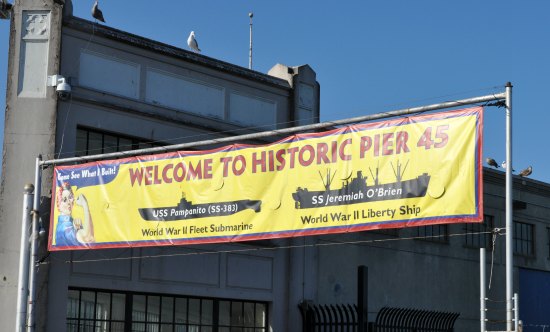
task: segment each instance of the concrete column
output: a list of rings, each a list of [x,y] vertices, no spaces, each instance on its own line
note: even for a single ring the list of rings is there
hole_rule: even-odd
[[[2,176],[0,190],[0,263],[0,320],[3,326],[15,326],[18,271],[21,210],[17,207],[21,205],[20,189],[26,184],[34,181],[35,165],[34,161],[38,155],[52,156],[54,149],[57,100],[55,88],[46,86],[47,75],[59,74],[59,65],[62,6],[53,0],[20,0],[14,2],[11,24],[9,51],[5,117],[2,168]],[[37,331],[43,330],[47,281],[44,277],[46,269],[41,267],[37,288],[38,302],[37,313],[38,317]],[[51,184],[51,174],[44,177],[42,196],[49,195]],[[48,213],[47,207],[41,214]],[[46,215],[44,221],[48,222]]]
[[[311,124],[319,122],[320,116],[320,86],[316,79],[316,73],[309,65],[305,65],[293,67],[288,67],[282,64],[278,64],[269,70],[268,74],[288,81],[292,89],[291,101],[292,105],[290,108],[291,112],[289,115],[291,123],[296,126]]]

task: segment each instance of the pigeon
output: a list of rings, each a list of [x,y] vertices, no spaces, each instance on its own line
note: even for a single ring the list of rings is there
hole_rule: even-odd
[[[105,21],[102,12],[98,7],[98,0],[96,0],[93,6],[91,13],[92,13],[92,17],[101,22],[105,23]]]
[[[0,10],[4,11],[8,11],[12,9],[13,5],[9,3],[8,4],[5,0],[1,0],[3,1],[0,1]]]
[[[495,168],[499,168],[499,166],[495,160],[491,158],[486,158],[486,163],[490,166],[494,167]]]
[[[197,40],[195,39],[195,35],[194,31],[191,31],[187,41],[189,48],[196,52],[200,53],[201,51],[198,46]]]
[[[529,167],[521,171],[518,175],[521,177],[526,177],[532,174],[532,166],[529,166]]]
[[[504,161],[501,163],[501,167],[506,170],[506,161]],[[516,172],[515,171],[512,167],[512,172]]]

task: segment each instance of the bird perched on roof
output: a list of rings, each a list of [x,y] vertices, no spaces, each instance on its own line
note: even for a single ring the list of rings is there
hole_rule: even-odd
[[[12,9],[13,5],[9,3],[6,2],[6,0],[1,0],[0,3],[0,10],[8,11]]]
[[[506,161],[503,161],[501,164],[502,168],[506,170]],[[511,171],[514,172],[516,171],[512,168]]]
[[[490,158],[486,158],[486,163],[490,166],[494,167],[495,168],[499,168],[499,165],[498,164],[494,159]]]
[[[201,51],[198,46],[198,43],[195,37],[195,33],[192,30],[188,38],[187,43],[190,49],[191,49],[196,52],[200,53]]]
[[[98,7],[98,0],[96,0],[93,6],[91,13],[92,13],[92,17],[101,22],[105,23],[105,21],[102,12]]]
[[[529,166],[529,167],[521,171],[518,175],[522,177],[526,177],[532,174],[532,166]]]

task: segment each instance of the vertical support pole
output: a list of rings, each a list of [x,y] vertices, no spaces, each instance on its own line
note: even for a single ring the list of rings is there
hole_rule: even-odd
[[[40,170],[41,166],[41,156],[36,158],[35,181],[35,189],[36,189],[33,202],[32,221],[31,243],[29,269],[30,269],[29,278],[29,290],[28,313],[27,332],[34,332],[36,323],[35,315],[36,297],[36,263],[38,259],[38,249],[39,227],[39,211],[40,205],[41,183],[41,174]]]
[[[27,184],[24,188],[22,219],[21,232],[20,255],[19,266],[18,289],[16,323],[16,332],[21,332],[25,331],[25,327],[27,315],[27,299],[29,294],[28,289],[29,257],[29,235],[30,219],[33,201],[33,196],[34,186],[31,184]]]
[[[362,265],[358,267],[358,297],[357,301],[358,305],[358,332],[367,332],[366,328],[368,321],[368,268]]]
[[[512,303],[513,291],[513,218],[512,195],[513,191],[512,184],[512,110],[512,84],[507,81],[505,93],[506,97],[506,173],[506,254],[506,331],[511,332],[513,327],[512,325],[513,321]]]
[[[252,23],[253,13],[251,12],[249,12],[250,23],[249,26],[250,35],[249,52],[249,69],[252,69],[252,31]]]
[[[519,303],[518,294],[516,293],[514,293],[514,331],[516,331],[517,332],[519,327]]]
[[[480,248],[480,332],[486,332],[486,308],[485,304],[486,294],[486,253],[485,248]]]
[[[311,317],[309,315],[310,312],[309,307],[309,301],[305,300],[304,300],[300,302],[299,307],[302,314],[302,331],[305,332],[310,332],[314,330],[314,324],[309,323],[312,321]]]

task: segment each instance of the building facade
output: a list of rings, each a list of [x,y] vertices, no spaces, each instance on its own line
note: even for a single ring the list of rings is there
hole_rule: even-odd
[[[368,320],[373,321],[382,307],[398,307],[459,313],[455,331],[477,331],[479,327],[479,250],[486,247],[488,272],[492,268],[491,287],[486,294],[494,304],[488,314],[490,330],[502,329],[503,312],[505,251],[503,231],[504,225],[504,173],[486,168],[484,172],[484,224],[446,225],[212,245],[72,251],[47,253],[42,240],[38,276],[37,331],[81,331],[93,328],[104,331],[303,331],[299,304],[353,304],[357,302],[357,267],[368,266]],[[71,1],[22,0],[15,3],[12,17],[0,211],[0,322],[11,329],[15,324],[23,187],[34,180],[36,156],[42,155],[43,160],[108,153],[238,135],[319,122],[320,91],[315,72],[307,65],[292,67],[276,64],[267,75],[71,16]],[[550,185],[533,180],[514,178],[514,288],[520,295],[520,315],[528,332],[550,323],[544,310],[550,306]],[[43,171],[40,217],[49,221],[52,175],[51,168]],[[47,86],[48,76],[61,74],[72,87],[71,95],[59,97],[55,86]]]
[[[43,160],[138,149],[246,134],[319,122],[319,87],[315,73],[308,65],[289,67],[278,64],[264,74],[77,18],[71,15],[71,2],[24,0],[14,4],[10,44],[10,56],[5,130],[0,224],[2,275],[0,320],[8,326],[15,326],[19,237],[21,233],[21,204],[24,184],[33,182],[35,158],[40,154]],[[288,303],[297,301],[298,294],[288,291],[291,280],[289,252],[272,250],[248,252],[242,248],[274,247],[276,242],[168,248],[149,248],[92,252],[67,252],[46,254],[44,239],[41,244],[43,261],[38,270],[37,311],[37,329],[48,331],[76,330],[96,326],[114,331],[135,330],[203,330],[242,328],[286,330],[289,323]],[[47,228],[52,175],[51,168],[43,171],[40,217]],[[46,83],[52,75],[62,75],[71,87],[71,94],[63,96]],[[268,143],[265,139],[248,143]],[[157,259],[144,258],[162,255]]]

